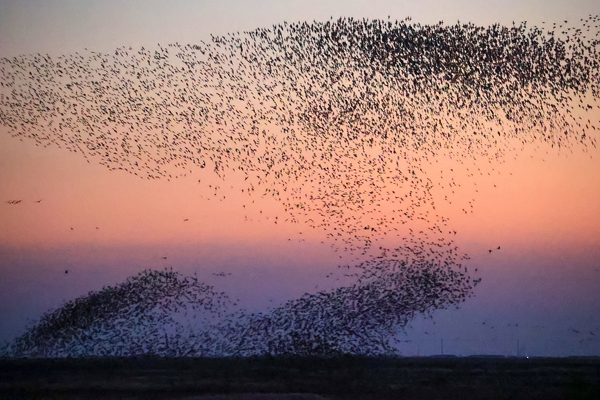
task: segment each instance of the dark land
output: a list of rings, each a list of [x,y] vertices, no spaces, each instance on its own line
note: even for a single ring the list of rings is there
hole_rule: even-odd
[[[350,399],[544,399],[600,399],[600,357],[547,358],[451,357],[411,357],[377,358],[342,356],[334,358],[267,357],[255,358],[153,358],[9,359],[0,359],[0,399],[170,399],[187,400],[214,399],[285,400]]]

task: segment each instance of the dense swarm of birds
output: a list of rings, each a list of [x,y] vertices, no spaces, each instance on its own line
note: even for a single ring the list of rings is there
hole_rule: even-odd
[[[180,355],[174,345],[181,337],[188,319],[193,316],[199,316],[205,324],[218,319],[226,312],[227,295],[214,291],[212,287],[192,277],[184,277],[173,271],[158,271],[146,270],[113,287],[106,287],[101,290],[67,302],[59,308],[46,313],[3,351],[17,357],[64,357],[153,354]]]
[[[56,57],[41,54],[0,59],[0,121],[15,137],[32,139],[40,146],[58,145],[115,170],[123,170],[146,179],[176,178],[192,170],[212,171],[222,179],[237,175],[242,194],[272,198],[281,203],[286,213],[281,221],[302,222],[320,230],[345,251],[365,256],[355,267],[354,284],[301,297],[263,314],[232,313],[222,321],[190,332],[187,348],[192,355],[281,354],[384,353],[390,351],[393,333],[416,314],[464,302],[477,282],[469,277],[443,217],[436,214],[432,188],[446,178],[449,190],[459,184],[451,177],[431,179],[428,165],[443,157],[461,164],[475,160],[502,163],[508,154],[528,146],[595,148],[594,123],[580,116],[595,108],[600,89],[599,16],[590,16],[571,26],[568,22],[543,29],[525,25],[479,27],[472,24],[424,25],[401,21],[340,19],[323,23],[286,23],[267,29],[232,34],[192,45],[172,44],[154,49],[118,48],[112,55],[93,52]],[[21,338],[24,348],[56,348],[65,342],[66,325],[48,323],[63,315],[58,310]],[[116,321],[116,314],[95,311],[98,321],[82,329],[103,329],[102,320]],[[391,236],[398,237],[391,248],[373,244]],[[143,307],[126,320],[133,321],[150,310]],[[46,336],[43,326],[55,327],[58,336]],[[149,352],[164,354],[156,343]]]
[[[225,293],[214,291],[212,287],[174,271],[144,271],[120,284],[67,302],[60,308],[46,312],[20,336],[0,350],[0,355],[12,357],[47,357],[136,356],[143,355],[208,357],[269,355],[333,356],[343,354],[394,354],[393,337],[399,327],[403,327],[416,315],[430,312],[464,300],[470,291],[465,274],[436,266],[416,263],[409,265],[396,261],[380,260],[368,262],[361,266],[364,272],[355,284],[303,296],[266,312],[231,311],[232,301]]]

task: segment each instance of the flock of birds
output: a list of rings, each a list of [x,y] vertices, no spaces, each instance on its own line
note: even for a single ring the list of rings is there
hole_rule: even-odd
[[[453,170],[433,179],[431,173],[440,158],[460,164],[497,164],[526,147],[595,148],[594,123],[584,115],[595,108],[600,93],[599,16],[590,16],[572,27],[567,22],[544,29],[522,25],[481,27],[471,24],[423,25],[402,21],[340,19],[323,23],[286,23],[250,32],[236,33],[191,45],[172,44],[154,49],[117,48],[113,54],[88,52],[56,57],[41,54],[0,59],[0,121],[15,137],[31,139],[41,146],[58,145],[109,167],[148,179],[178,178],[195,171],[241,182],[240,191],[251,199],[265,196],[281,203],[287,215],[281,221],[302,222],[325,233],[337,248],[362,256],[356,265],[353,284],[300,297],[265,313],[225,312],[226,296],[174,272],[147,271],[115,287],[67,303],[62,308],[48,313],[12,346],[15,354],[44,355],[160,354],[207,355],[382,353],[393,351],[393,334],[415,315],[458,304],[470,296],[479,279],[471,279],[455,244],[445,218],[437,213],[432,189],[437,185],[449,194],[460,184]],[[209,312],[203,324],[187,329],[188,319],[175,320],[171,312],[185,310],[185,303]],[[174,328],[173,333],[160,328],[166,321]],[[209,185],[207,190],[217,195],[220,186]]]
[[[395,350],[393,337],[399,326],[404,326],[416,315],[446,306],[469,294],[469,287],[465,285],[460,289],[448,289],[448,282],[465,278],[460,273],[417,263],[410,265],[390,260],[377,260],[363,265],[365,272],[356,283],[333,290],[304,295],[266,312],[231,311],[235,304],[224,292],[217,292],[210,286],[172,270],[146,270],[120,284],[67,302],[60,308],[46,312],[20,336],[0,349],[0,355],[16,357],[69,357],[112,356],[123,357],[144,355],[208,357],[270,355],[328,356],[343,354],[392,354]]]

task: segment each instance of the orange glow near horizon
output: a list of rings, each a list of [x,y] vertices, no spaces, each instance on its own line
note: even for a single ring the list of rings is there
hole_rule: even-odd
[[[122,171],[110,171],[63,149],[37,147],[4,134],[0,137],[1,179],[0,197],[4,199],[0,213],[0,240],[4,245],[17,246],[39,245],[52,247],[78,243],[147,245],[169,242],[187,244],[225,241],[259,243],[282,236],[310,238],[314,240],[327,240],[319,231],[304,224],[286,223],[283,206],[274,200],[242,194],[235,179],[221,179],[203,170],[184,171],[186,176],[171,180],[147,181]],[[432,171],[453,169],[460,187],[456,187],[449,203],[434,185],[436,212],[450,219],[449,228],[460,232],[461,241],[485,241],[488,237],[518,243],[541,243],[551,240],[577,241],[587,245],[600,242],[600,166],[596,151],[546,154],[540,150],[523,154],[500,165],[482,164],[479,172],[476,164],[469,170],[484,175],[467,178],[460,173],[470,166],[447,161],[431,166]],[[19,205],[6,204],[10,200],[24,200]],[[208,186],[220,185],[217,195]]]

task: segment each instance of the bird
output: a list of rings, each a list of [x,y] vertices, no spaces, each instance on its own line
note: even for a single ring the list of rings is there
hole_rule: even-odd
[[[576,78],[595,74],[596,46],[566,28],[564,36],[569,39],[569,63],[564,63],[564,42],[542,30],[465,24],[451,26],[411,24],[410,20],[394,21],[342,18],[325,23],[313,22],[284,23],[251,32],[235,33],[190,45],[171,44],[155,49],[123,47],[105,54],[29,55],[0,59],[0,85],[11,88],[11,97],[0,97],[0,122],[11,135],[44,146],[58,146],[102,165],[150,181],[186,178],[188,170],[223,178],[237,174],[238,194],[252,199],[241,206],[247,212],[265,197],[278,203],[286,213],[274,223],[301,223],[336,249],[358,257],[346,284],[329,291],[318,287],[265,313],[234,313],[203,331],[205,336],[181,348],[149,327],[146,337],[133,344],[125,321],[169,321],[170,307],[183,311],[186,297],[226,315],[225,306],[231,303],[224,295],[172,271],[146,271],[105,292],[78,299],[60,311],[90,309],[98,320],[86,328],[69,329],[59,313],[54,315],[56,336],[94,332],[80,347],[60,348],[59,341],[47,344],[67,354],[88,354],[103,346],[101,326],[109,327],[133,356],[149,349],[161,354],[223,355],[289,354],[342,353],[381,354],[389,338],[417,314],[457,305],[470,296],[480,279],[471,280],[463,265],[469,255],[461,255],[449,220],[436,209],[439,200],[458,202],[457,187],[473,183],[473,176],[489,177],[482,165],[497,166],[518,152],[509,150],[515,140],[532,147],[588,148],[595,144],[593,122],[583,125],[568,115],[594,109],[568,97],[570,93],[597,92],[597,82]],[[203,175],[196,186],[205,200],[232,201],[218,184],[206,184]],[[437,171],[436,162],[450,154],[456,162],[473,169],[464,173],[455,167]],[[598,17],[590,16],[579,23],[592,29],[589,40],[598,32]],[[475,210],[473,200],[464,200],[464,213]],[[163,306],[163,314],[143,315]],[[272,215],[262,210],[256,214],[265,219]],[[22,200],[8,200],[10,206]],[[297,235],[308,236],[304,228]]]

